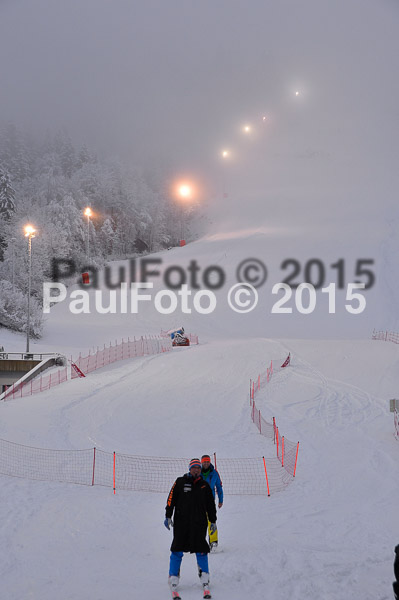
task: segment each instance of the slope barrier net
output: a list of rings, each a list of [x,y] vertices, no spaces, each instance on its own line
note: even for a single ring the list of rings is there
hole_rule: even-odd
[[[3,400],[7,400],[25,397],[48,390],[55,386],[60,384],[68,380],[68,367],[66,366],[46,375],[40,375],[29,381],[17,383],[12,385],[7,388],[3,398]]]
[[[91,486],[100,485],[118,490],[168,493],[175,479],[188,471],[189,458],[159,457],[139,456],[108,452],[94,448],[82,450],[58,450],[30,447],[0,439],[0,471],[2,475],[33,480],[77,484]],[[291,479],[276,457],[266,458],[217,458],[215,454],[213,459],[221,476],[224,493],[230,495],[269,495],[284,489]]]
[[[372,338],[374,340],[387,341],[392,342],[399,345],[399,333],[395,332],[383,331],[378,331],[374,329],[373,331]],[[397,411],[395,409],[394,414],[394,435],[397,440],[399,440],[399,416]]]
[[[394,343],[399,344],[399,333],[395,332],[384,331],[380,331],[374,330],[372,335],[372,339],[374,340],[389,341]]]
[[[187,472],[189,459],[185,458],[138,456],[106,451],[94,448],[81,450],[57,450],[31,447],[0,439],[0,474],[28,479],[85,485],[89,486],[100,485],[118,490],[167,493],[176,478]],[[273,423],[268,423],[262,416],[255,403],[255,397],[261,388],[269,383],[274,373],[288,366],[290,362],[290,354],[281,365],[275,367],[272,360],[266,372],[259,375],[256,381],[251,381],[250,390],[251,418],[261,434],[273,440],[276,448],[276,456],[253,458],[217,458],[214,453],[214,463],[221,476],[225,493],[233,495],[268,495],[283,490],[292,480],[295,475],[299,443],[295,444],[281,435],[273,417]],[[88,372],[117,360],[164,351],[161,339],[135,339],[135,347],[122,344],[102,350],[76,361],[76,378],[81,368]],[[166,347],[168,351],[172,348],[169,342]]]
[[[80,355],[76,360],[71,362],[78,367],[78,370],[72,368],[71,379],[77,378],[82,376],[79,371],[85,375],[98,369],[118,361],[132,358],[143,357],[147,355],[153,355],[171,351],[172,347],[170,341],[153,336],[145,336],[138,339],[124,341],[106,346],[102,349],[97,348],[96,352],[83,357]]]
[[[290,354],[282,361],[271,361],[269,366],[265,372],[259,374],[256,380],[250,380],[250,393],[249,393],[251,413],[251,419],[258,429],[260,434],[274,441],[277,459],[289,476],[295,477],[299,447],[299,442],[295,443],[282,436],[277,425],[274,416],[272,424],[265,420],[262,415],[260,409],[256,408],[255,398],[261,389],[268,385],[274,374],[288,367],[291,362],[291,355]]]
[[[16,383],[9,387],[6,391],[3,400],[7,400],[26,397],[47,390],[68,380],[83,377],[87,374],[117,361],[157,354],[172,351],[172,345],[171,341],[160,337],[152,336],[144,336],[139,338],[120,342],[116,341],[114,345],[110,342],[108,346],[104,345],[103,349],[98,348],[94,353],[90,353],[86,356],[79,355],[77,359],[70,359],[70,367],[66,366],[55,371],[49,374],[40,375],[29,381]]]

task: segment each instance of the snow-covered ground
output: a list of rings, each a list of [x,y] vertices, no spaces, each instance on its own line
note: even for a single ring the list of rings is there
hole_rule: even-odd
[[[393,549],[398,542],[399,446],[393,435],[393,416],[389,412],[388,399],[397,395],[399,380],[399,348],[394,344],[370,340],[373,325],[382,326],[379,286],[367,293],[367,309],[363,315],[328,315],[325,302],[312,315],[271,315],[271,284],[280,280],[278,267],[287,250],[287,238],[278,246],[262,232],[249,231],[237,235],[208,237],[186,247],[163,253],[163,265],[187,265],[194,257],[203,267],[218,263],[227,272],[227,284],[217,293],[218,305],[214,315],[187,314],[159,315],[149,302],[135,315],[71,315],[67,301],[52,308],[42,341],[33,343],[31,350],[55,350],[73,354],[113,341],[183,325],[199,335],[200,345],[156,356],[123,361],[31,397],[0,404],[0,438],[22,444],[53,449],[80,449],[93,447],[136,455],[182,457],[216,452],[220,458],[259,457],[270,452],[272,442],[259,434],[249,418],[248,379],[265,370],[270,359],[292,354],[292,365],[263,388],[255,400],[268,421],[274,415],[287,438],[300,443],[297,477],[284,491],[270,496],[227,496],[218,517],[221,552],[210,556],[212,594],[218,600],[259,599],[388,600],[391,596]],[[0,508],[2,597],[9,599],[66,600],[168,597],[167,576],[171,534],[163,526],[166,495],[116,491],[103,488],[30,481],[1,476]],[[269,265],[269,280],[260,295],[258,308],[245,316],[234,313],[225,302],[227,286],[234,282],[235,265],[247,256],[262,257]],[[181,592],[183,600],[201,597],[194,557],[186,554],[182,567]],[[9,350],[24,350],[24,338],[1,330],[0,341]],[[301,244],[302,257],[311,256]],[[163,287],[157,279],[154,292]],[[327,255],[331,263],[340,257]]]

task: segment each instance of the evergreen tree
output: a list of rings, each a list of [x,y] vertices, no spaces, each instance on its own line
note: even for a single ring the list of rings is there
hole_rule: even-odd
[[[145,172],[137,167],[127,167],[117,160],[99,159],[84,146],[76,149],[65,130],[54,135],[49,132],[42,141],[19,130],[13,123],[0,128],[0,280],[14,282],[12,289],[2,286],[7,292],[7,301],[0,306],[0,313],[6,315],[11,311],[13,290],[18,295],[18,306],[22,309],[27,289],[27,258],[26,239],[23,234],[23,228],[29,221],[38,229],[32,248],[32,299],[39,301],[42,293],[42,283],[51,277],[51,258],[71,258],[79,267],[87,264],[87,222],[83,214],[84,208],[90,204],[94,214],[89,226],[90,246],[90,263],[99,267],[109,258],[124,258],[140,252],[152,252],[168,246],[179,237],[177,233],[179,218],[175,201],[168,197],[167,176],[156,172]],[[192,220],[197,218],[197,209],[187,214],[186,235]],[[19,331],[23,330],[23,319],[12,319]],[[2,315],[0,322],[7,323],[7,317]],[[41,318],[38,312],[38,325]]]
[[[0,262],[4,260],[4,255],[7,245],[8,222],[15,211],[15,191],[11,184],[11,180],[8,172],[0,169],[0,242]]]
[[[0,167],[0,214],[3,219],[10,220],[11,214],[15,212],[15,191],[11,183],[11,179],[9,174],[7,171],[3,171]]]
[[[28,153],[30,152],[26,146],[24,138],[17,128],[14,123],[9,123],[0,131],[0,163],[10,174],[14,182],[19,182],[31,175],[30,163]]]
[[[71,141],[69,137],[65,131],[61,131],[56,134],[55,139],[55,150],[59,157],[63,176],[69,178],[73,175],[73,174],[77,167],[76,153]]]
[[[101,244],[103,249],[104,256],[110,256],[112,252],[114,239],[115,236],[113,227],[112,226],[111,219],[107,218],[104,222],[101,228],[100,236],[101,240]]]

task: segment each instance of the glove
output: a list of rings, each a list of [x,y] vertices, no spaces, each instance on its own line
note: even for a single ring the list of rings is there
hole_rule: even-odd
[[[216,532],[217,528],[217,527],[216,523],[211,523],[210,526],[210,533],[213,534]]]
[[[164,523],[164,525],[169,531],[170,529],[171,524],[173,527],[173,523],[171,518],[165,518]]]

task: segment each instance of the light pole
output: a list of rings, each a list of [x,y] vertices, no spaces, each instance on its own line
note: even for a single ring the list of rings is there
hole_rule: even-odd
[[[181,240],[184,240],[184,233],[183,206],[184,202],[188,200],[191,196],[192,194],[192,190],[191,186],[185,183],[179,186],[178,191],[178,192],[181,202],[180,218]]]
[[[12,287],[14,291],[15,275],[15,245],[16,239],[14,236],[12,239],[11,237],[12,247]]]
[[[90,217],[92,216],[92,212],[90,207],[87,207],[85,210],[84,214],[87,218],[87,259],[89,259],[89,248],[90,230]]]
[[[31,285],[32,263],[32,239],[35,235],[36,230],[30,225],[26,225],[25,228],[25,235],[28,239],[28,296],[27,319],[27,326],[26,349],[26,353],[29,353],[29,348],[30,326],[30,305]]]
[[[226,172],[227,166],[223,168],[222,185],[222,195],[223,199],[228,197],[227,184],[227,177]],[[231,153],[229,149],[225,149],[221,151],[221,156],[223,161],[227,163],[229,161]]]

